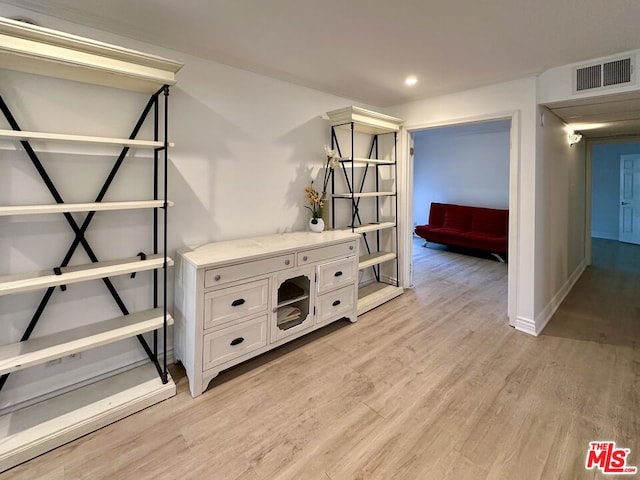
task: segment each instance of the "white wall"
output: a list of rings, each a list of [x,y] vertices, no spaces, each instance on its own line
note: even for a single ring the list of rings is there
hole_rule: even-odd
[[[170,151],[169,196],[177,204],[169,212],[169,252],[188,244],[305,229],[309,215],[304,207],[304,188],[320,170],[324,160],[323,145],[329,143],[329,126],[322,118],[326,111],[347,106],[356,102],[149,45],[23,11],[0,4],[0,16],[27,15],[45,26],[179,60],[186,63],[170,96],[170,138],[177,146]],[[128,136],[147,99],[145,95],[25,74],[0,69],[0,92],[24,129],[121,137]],[[52,268],[60,262],[74,236],[61,215],[24,218],[0,217],[0,275]],[[145,358],[135,339],[84,353],[80,361],[65,360],[61,366],[31,368],[12,374],[0,398],[0,409],[80,380],[98,375]],[[51,152],[41,155],[66,201],[92,201],[114,159],[106,149],[80,149],[57,145],[42,147]],[[103,320],[120,314],[100,281],[71,286],[64,294],[57,290],[34,335],[66,329],[92,319]],[[114,259],[150,250],[150,214],[146,212],[116,212],[98,214],[87,235],[99,259]],[[46,202],[51,200],[27,158],[13,143],[0,144],[4,173],[0,178],[0,205]],[[43,292],[0,298],[0,345],[18,340]],[[136,152],[117,177],[108,199],[140,199],[150,196],[148,153]],[[149,274],[140,274],[134,279],[118,277],[115,281],[130,310],[149,308]],[[75,263],[86,263],[87,257],[81,252],[74,257]],[[151,134],[147,126],[140,137],[149,138]],[[0,128],[8,128],[3,119]]]
[[[538,126],[538,150],[536,176],[536,189],[535,308],[536,314],[535,329],[538,334],[548,321],[586,266],[585,259],[586,177],[585,142],[581,142],[573,146],[569,146],[564,123],[549,110],[541,108],[542,122]]]
[[[414,136],[414,157],[413,220],[416,225],[427,224],[431,202],[437,202],[507,209],[509,205],[509,185],[510,121],[496,121],[460,126],[435,128],[416,132]]]
[[[402,105],[390,109],[389,113],[404,120],[406,128],[413,131],[436,126],[513,117],[514,121],[511,134],[512,158],[510,165],[510,213],[509,312],[510,322],[515,323],[517,317],[534,321],[534,303],[533,299],[534,279],[533,261],[535,228],[535,199],[536,99],[536,79],[531,77]],[[402,164],[400,170],[404,179],[409,177],[411,166]],[[410,199],[400,195],[400,202],[410,211]],[[405,249],[410,252],[410,240],[405,236]],[[401,228],[401,232],[411,230]]]
[[[640,142],[624,142],[622,143],[614,143],[594,144],[592,148],[592,195],[591,232],[593,237],[612,239],[617,240],[619,233],[620,170],[620,155],[640,153]]]

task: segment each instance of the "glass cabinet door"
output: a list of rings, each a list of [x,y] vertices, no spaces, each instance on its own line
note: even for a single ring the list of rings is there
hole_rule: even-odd
[[[271,341],[274,342],[313,326],[314,313],[313,309],[314,303],[314,267],[306,267],[301,269],[290,270],[277,276],[277,287],[273,301],[273,313]]]

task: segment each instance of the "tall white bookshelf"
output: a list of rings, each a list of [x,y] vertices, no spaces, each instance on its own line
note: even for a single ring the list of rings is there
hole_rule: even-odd
[[[18,342],[0,345],[0,394],[9,374],[129,338],[137,339],[149,359],[147,363],[101,377],[95,381],[63,393],[42,394],[43,400],[11,411],[0,416],[0,471],[6,470],[22,462],[174,395],[177,389],[167,370],[167,328],[174,323],[166,308],[167,270],[174,262],[166,253],[168,209],[174,204],[167,199],[168,133],[167,127],[169,90],[182,63],[18,21],[0,18],[0,67],[18,71],[150,94],[149,100],[129,138],[116,138],[24,130],[0,95],[0,109],[11,129],[0,130],[0,138],[15,142],[24,153],[26,163],[30,160],[52,197],[52,204],[0,205],[0,217],[24,217],[25,222],[34,215],[63,215],[76,236],[62,262],[54,258],[50,270],[34,272],[13,272],[0,277],[0,304],[6,296],[29,292],[45,292],[31,319],[24,319],[24,333]],[[89,149],[93,145],[110,145],[121,151],[94,202],[66,203],[40,159],[39,146],[60,142],[72,143]],[[64,290],[75,283],[101,280],[120,308],[122,315],[111,319],[92,319],[88,310],[86,324],[52,334],[38,335],[37,326],[42,313],[56,289]],[[116,210],[147,210],[153,217],[153,239],[148,251],[126,258],[99,260],[84,234],[95,215],[109,215]],[[103,201],[116,173],[132,148],[149,150],[154,189],[153,198],[135,201]],[[153,271],[153,295],[148,308],[133,312],[128,310],[110,279],[146,271]],[[154,138],[141,140],[136,138],[142,124],[150,117],[154,123]],[[68,265],[76,250],[83,250],[91,261],[84,265]],[[46,318],[64,325],[65,318]],[[71,212],[85,212],[81,221]]]
[[[332,227],[349,229],[353,232],[361,234],[359,266],[360,278],[358,293],[358,316],[402,294],[403,290],[399,283],[398,237],[397,228],[397,192],[398,133],[402,123],[400,119],[359,107],[351,106],[327,112],[331,129],[331,148],[338,151],[342,168],[334,170],[331,181]],[[347,217],[341,216],[346,201],[349,213]]]

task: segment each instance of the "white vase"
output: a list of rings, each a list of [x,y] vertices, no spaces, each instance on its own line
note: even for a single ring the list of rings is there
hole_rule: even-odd
[[[315,219],[317,223],[313,223],[314,219],[313,218],[309,220],[309,229],[313,232],[319,233],[323,231],[324,229],[324,222],[322,218],[319,218]]]

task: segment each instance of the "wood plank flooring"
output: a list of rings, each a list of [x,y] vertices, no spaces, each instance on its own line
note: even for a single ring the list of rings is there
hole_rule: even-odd
[[[531,337],[506,326],[506,264],[424,247],[415,241],[415,288],[362,316],[356,324],[341,321],[221,374],[204,395],[192,400],[181,368],[173,370],[179,395],[1,474],[0,480],[69,479],[217,479],[223,480],[480,479],[590,479],[606,477],[583,468],[589,440],[615,440],[619,446],[630,448],[629,465],[640,465],[640,268],[612,269],[634,255],[613,252],[617,246],[594,240],[594,260],[540,337]]]

